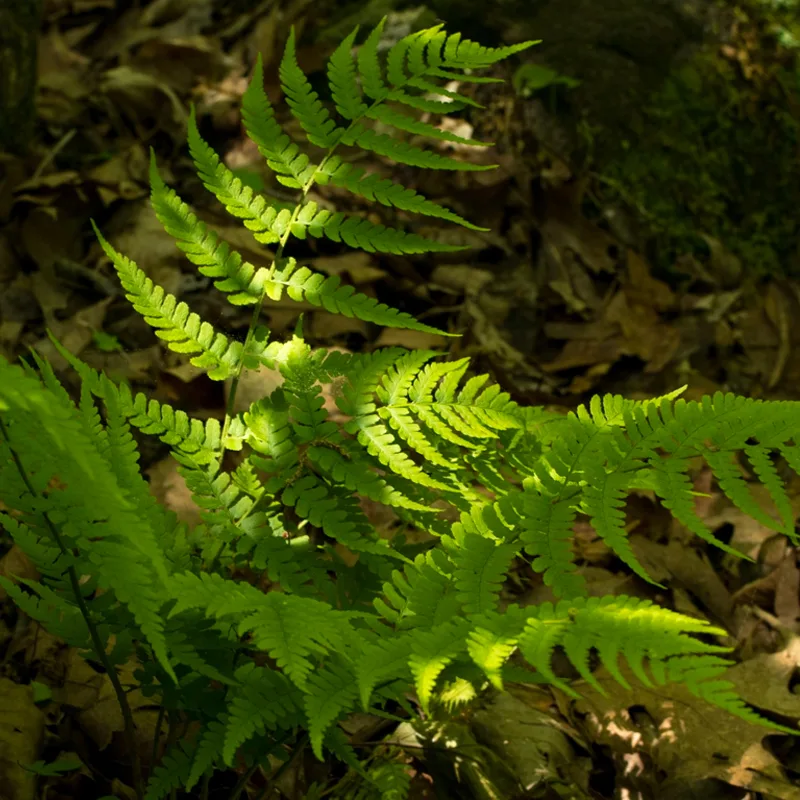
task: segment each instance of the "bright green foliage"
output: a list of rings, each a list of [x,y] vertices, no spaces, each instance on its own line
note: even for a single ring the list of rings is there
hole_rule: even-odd
[[[615,554],[646,580],[627,538],[624,502],[631,491],[650,488],[688,529],[721,547],[694,511],[690,464],[700,457],[711,467],[723,492],[746,513],[793,539],[793,512],[774,458],[799,471],[800,408],[794,403],[767,403],[721,394],[688,403],[673,394],[640,403],[609,395],[563,416],[520,406],[485,375],[471,373],[468,359],[448,360],[436,352],[391,348],[355,355],[311,348],[299,331],[283,343],[253,321],[243,344],[215,331],[99,237],[133,306],[171,347],[234,388],[243,370],[265,366],[278,372],[282,384],[240,413],[203,421],[114,382],[56,344],[81,381],[77,403],[44,361],[34,354],[37,369],[0,360],[0,524],[42,573],[40,582],[0,582],[22,610],[102,664],[110,676],[135,655],[140,689],[195,736],[170,748],[138,795],[153,800],[196,786],[216,769],[269,767],[268,756],[285,757],[308,741],[316,757],[338,757],[386,797],[403,797],[410,781],[399,763],[364,770],[338,723],[356,709],[381,713],[389,702],[407,710],[411,690],[424,713],[446,710],[516,676],[508,661],[518,651],[543,681],[573,692],[551,665],[557,647],[585,680],[596,686],[589,659],[595,653],[616,681],[628,686],[621,662],[645,685],[684,682],[695,694],[748,720],[776,728],[749,710],[724,679],[727,648],[708,642],[723,631],[635,598],[588,598],[572,547],[573,523],[583,513]],[[440,86],[529,46],[489,49],[434,28],[405,37],[379,57],[380,24],[353,57],[356,31],[333,53],[327,69],[333,104],[329,105],[299,68],[293,34],[281,61],[280,78],[289,107],[312,145],[328,150],[316,164],[282,133],[264,92],[260,63],[243,100],[245,125],[282,185],[301,190],[296,205],[280,204],[244,185],[201,138],[192,115],[189,146],[203,184],[265,244],[278,244],[266,267],[251,266],[210,230],[150,168],[154,212],[188,258],[236,306],[285,297],[373,323],[436,333],[407,313],[390,308],[283,256],[290,239],[323,235],[362,249],[407,253],[445,249],[417,235],[318,208],[305,197],[312,184],[331,182],[369,200],[472,227],[466,220],[404,187],[344,162],[332,151],[345,143],[423,167],[469,168],[469,164],[365,128],[367,120],[444,142],[454,138],[412,114],[456,110],[475,101]],[[191,530],[156,503],[140,473],[132,427],[169,445],[202,520]],[[523,608],[508,601],[504,583],[516,559],[528,559],[562,601]],[[738,467],[743,454],[775,503],[779,520],[759,507]],[[378,527],[371,512],[375,503],[392,508],[392,522]],[[331,386],[342,420],[332,416],[324,389]],[[127,692],[120,685],[116,697],[125,709]],[[232,470],[225,455],[240,451]]]

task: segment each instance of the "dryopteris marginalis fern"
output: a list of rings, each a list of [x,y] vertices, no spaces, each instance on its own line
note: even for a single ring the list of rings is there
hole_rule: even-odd
[[[311,186],[332,184],[361,198],[475,229],[466,219],[410,189],[352,164],[341,148],[356,148],[424,169],[488,169],[407,142],[401,134],[476,147],[483,144],[445,131],[416,114],[449,113],[476,102],[442,83],[490,81],[473,73],[533,44],[491,49],[446,33],[438,26],[406,36],[380,57],[381,22],[353,56],[357,29],[335,50],[327,67],[331,104],[320,97],[298,65],[292,33],[278,71],[288,105],[311,145],[325,151],[311,158],[281,128],[264,91],[260,60],[242,102],[245,127],[280,183],[301,193],[296,204],[278,203],[242,184],[201,137],[192,111],[188,147],[203,183],[264,245],[277,245],[266,266],[251,265],[203,223],[160,177],[153,157],[150,174],[154,212],[188,258],[235,305],[255,306],[245,342],[226,337],[157,285],[97,233],[132,304],[165,342],[217,380],[232,379],[225,421],[201,421],[109,380],[55,343],[81,379],[80,402],[75,405],[46,363],[34,355],[39,370],[0,363],[0,523],[41,570],[42,581],[0,582],[22,610],[104,664],[124,713],[137,796],[158,800],[181,786],[190,789],[240,758],[252,772],[271,755],[308,740],[320,759],[326,749],[371,781],[335,722],[355,709],[409,708],[404,697],[411,685],[424,712],[432,710],[443,673],[480,688],[520,677],[507,660],[518,650],[542,680],[572,694],[551,663],[559,647],[586,681],[597,686],[588,662],[594,652],[614,678],[626,686],[619,659],[645,684],[681,681],[699,696],[753,722],[768,724],[737,698],[724,678],[728,648],[706,642],[723,630],[634,598],[587,598],[570,544],[575,516],[585,514],[614,553],[648,581],[627,540],[623,510],[628,492],[650,488],[688,529],[724,550],[694,512],[689,460],[705,458],[724,492],[747,514],[794,539],[794,517],[774,459],[799,470],[800,408],[794,403],[767,403],[721,394],[688,404],[674,394],[641,403],[607,395],[563,417],[520,406],[484,375],[469,375],[469,361],[437,361],[438,353],[391,348],[361,355],[314,351],[299,334],[282,343],[257,323],[263,299],[284,297],[381,325],[443,333],[284,256],[291,238],[322,237],[366,250],[408,254],[453,249],[419,235],[322,208],[306,198]],[[193,724],[197,737],[168,750],[146,786],[136,763],[132,716],[115,668],[134,656],[139,663],[138,680],[172,718]],[[191,532],[154,502],[139,472],[131,425],[169,444],[202,516]],[[503,602],[502,586],[514,559],[526,557],[563,601],[527,608]],[[263,365],[280,371],[284,384],[237,415],[231,410],[240,373]],[[431,534],[436,544],[422,549],[405,544],[401,532],[378,533],[359,505],[359,496],[392,507],[403,524]],[[737,465],[742,453],[772,497],[779,520],[757,505]],[[334,381],[343,425],[328,417],[321,387]],[[270,592],[231,577],[233,569],[264,573]],[[222,462],[226,450],[242,451],[239,466],[229,473]],[[377,133],[372,121],[401,135]]]

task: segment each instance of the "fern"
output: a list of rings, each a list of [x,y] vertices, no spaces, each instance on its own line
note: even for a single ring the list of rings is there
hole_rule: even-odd
[[[263,299],[295,301],[377,325],[450,335],[307,268],[285,252],[297,239],[323,238],[363,250],[405,254],[453,250],[413,231],[324,207],[308,193],[329,183],[373,204],[481,230],[459,214],[385,176],[382,168],[354,166],[352,149],[422,168],[472,171],[492,168],[418,143],[483,148],[487,144],[440,129],[431,115],[479,107],[471,95],[452,86],[493,81],[475,73],[533,44],[488,49],[437,26],[405,36],[382,54],[382,21],[355,52],[358,29],[343,40],[327,63],[328,93],[302,73],[292,32],[280,62],[279,77],[289,110],[312,149],[313,159],[283,131],[266,95],[260,58],[242,101],[244,125],[278,183],[299,193],[291,204],[245,186],[201,136],[195,111],[189,116],[189,151],[202,184],[271,251],[259,268],[241,258],[165,184],[151,155],[151,199],[156,216],[186,256],[234,306],[252,305],[253,317],[243,342],[213,328],[97,234],[130,302],[167,345],[231,388],[225,419],[200,420],[107,378],[54,342],[81,382],[74,399],[44,359],[14,367],[0,357],[0,525],[39,568],[41,581],[0,580],[18,608],[104,665],[122,709],[137,797],[158,800],[240,764],[253,772],[272,754],[297,753],[308,742],[317,759],[332,753],[384,797],[403,797],[410,782],[400,763],[363,767],[338,722],[358,709],[391,717],[390,701],[415,714],[407,699],[412,692],[424,714],[445,713],[491,686],[521,679],[513,655],[527,659],[536,679],[574,696],[575,688],[555,672],[554,653],[562,653],[588,685],[603,689],[591,666],[596,659],[624,687],[630,675],[650,686],[680,681],[699,697],[747,720],[794,733],[764,720],[738,698],[724,677],[731,653],[711,640],[725,633],[708,624],[630,597],[589,598],[572,543],[575,520],[583,514],[610,549],[638,576],[651,580],[631,549],[626,526],[626,499],[635,490],[650,489],[688,530],[730,552],[696,515],[690,465],[703,458],[723,492],[747,515],[795,540],[794,514],[775,459],[800,473],[800,410],[796,403],[768,403],[722,394],[688,403],[677,392],[642,402],[606,394],[566,415],[521,406],[486,375],[472,374],[468,360],[396,347],[355,355],[313,349],[299,330],[284,342],[258,324]],[[136,654],[138,686],[173,724],[185,725],[194,738],[172,746],[145,782],[138,767],[133,719],[117,668]],[[156,503],[140,473],[133,428],[168,445],[200,511],[201,523],[191,530]],[[528,559],[560,601],[524,608],[509,602],[506,581],[515,559]],[[262,366],[279,371],[283,384],[236,415],[232,410],[242,373]],[[777,516],[759,506],[746,470],[768,490]],[[392,508],[378,531],[362,505],[366,500]],[[332,386],[342,421],[329,414],[324,395]],[[230,469],[227,451],[241,451]]]

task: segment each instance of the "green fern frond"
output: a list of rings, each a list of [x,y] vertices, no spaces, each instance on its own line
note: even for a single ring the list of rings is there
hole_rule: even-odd
[[[255,452],[249,459],[254,466],[275,477],[266,484],[267,490],[273,493],[285,484],[282,477],[293,474],[299,463],[299,453],[294,439],[289,417],[289,408],[284,391],[279,388],[269,396],[255,402],[243,416],[247,428],[246,441]]]
[[[462,513],[459,522],[453,524],[451,537],[442,538],[442,544],[453,566],[453,579],[465,613],[471,615],[482,615],[491,613],[497,610],[500,591],[511,562],[518,550],[516,545],[496,541],[483,518],[483,507],[473,506],[471,513]]]
[[[576,513],[574,497],[561,497],[557,494],[542,493],[529,490],[518,494],[510,495],[497,502],[497,509],[506,522],[520,528],[520,540],[527,554],[533,557],[531,565],[535,571],[544,573],[544,581],[559,597],[575,597],[586,595],[584,577],[577,572],[572,547],[573,529]]]
[[[344,162],[334,156],[326,161],[320,168],[319,175],[324,175],[327,180],[335,186],[345,189],[356,195],[371,201],[378,200],[382,205],[446,220],[473,230],[484,231],[488,229],[476,226],[448,209],[426,198],[412,189],[403,186],[388,179],[383,178],[376,173],[368,173],[363,169]]]
[[[155,532],[137,515],[93,441],[87,436],[79,413],[71,402],[48,390],[31,373],[10,365],[0,357],[0,410],[9,423],[0,429],[6,444],[24,464],[28,461],[35,465],[29,474],[39,472],[45,486],[55,476],[63,488],[49,493],[44,508],[53,524],[60,526],[65,546],[79,548],[87,559],[101,587],[113,590],[118,601],[127,607],[153,650],[156,659],[172,679],[176,680],[167,652],[161,608],[166,599],[169,569],[164,552],[160,549]],[[84,488],[92,485],[96,494],[87,495]]]
[[[441,672],[449,663],[465,650],[466,637],[470,624],[461,618],[428,630],[416,629],[412,637],[411,646],[412,654],[408,661],[415,683],[416,692],[423,711],[429,713],[434,687]]]
[[[79,360],[51,336],[52,342],[58,351],[80,375],[82,381],[95,396],[106,402],[115,402],[129,423],[144,433],[158,436],[164,443],[190,454],[197,463],[203,464],[211,462],[218,455],[221,444],[221,427],[218,419],[210,418],[205,421],[189,417],[184,411],[175,409],[166,403],[160,403],[141,392],[134,394],[127,384],[116,385],[100,373]],[[229,427],[225,444],[227,449],[239,450],[244,437],[244,423],[240,417],[235,417]]]
[[[619,669],[618,658],[623,655],[635,676],[647,686],[678,680],[686,685],[696,695],[750,722],[790,732],[796,731],[768,722],[750,709],[732,692],[730,683],[720,679],[731,662],[719,656],[729,652],[729,648],[705,643],[688,634],[725,635],[724,631],[710,625],[707,621],[690,618],[656,606],[647,600],[622,596],[563,601],[554,608],[550,603],[539,606],[528,620],[519,641],[519,647],[526,659],[545,679],[573,697],[579,696],[571,687],[553,673],[550,662],[554,648],[560,645],[583,679],[600,692],[605,692],[588,667],[590,651],[595,649],[608,672],[626,689],[630,686]],[[650,675],[645,671],[644,658],[648,660]]]
[[[237,685],[230,690],[225,718],[225,737],[221,756],[225,764],[232,767],[236,753],[241,745],[256,734],[279,730],[291,730],[303,720],[299,704],[299,693],[285,676],[269,668],[257,666],[251,662],[245,664],[236,671]]]
[[[392,486],[373,471],[371,466],[356,449],[349,446],[346,439],[332,444],[341,448],[343,452],[331,447],[312,446],[307,449],[306,455],[327,477],[351,490],[382,504],[425,512],[432,511],[430,507],[416,501]]]
[[[16,579],[36,593],[34,594],[25,591],[6,577],[0,576],[0,585],[19,609],[32,619],[42,624],[50,633],[61,638],[68,644],[81,650],[89,650],[92,645],[85,621],[78,606],[53,591],[46,585],[37,581]]]
[[[400,628],[428,629],[446,623],[459,613],[461,605],[452,577],[452,565],[439,549],[415,556],[413,564],[406,564],[403,573],[396,569],[392,573],[392,581],[383,583],[383,593],[391,605],[376,597],[373,604],[380,615]]]
[[[310,656],[343,649],[342,637],[350,624],[325,603],[316,600],[273,592],[265,595],[252,586],[227,580],[218,575],[205,573],[200,575],[188,573],[172,576],[171,588],[176,603],[170,612],[170,617],[192,608],[202,609],[209,617],[236,624],[239,635],[251,634],[253,646],[270,654],[296,686],[304,689],[313,666]]]
[[[270,275],[263,284],[267,296],[276,301],[281,299],[283,291],[292,299],[299,302],[304,301],[333,313],[355,318],[387,327],[415,330],[447,336],[453,335],[419,322],[410,314],[396,310],[366,295],[357,292],[350,286],[342,285],[339,276],[326,276],[313,272],[307,267],[299,267],[294,258],[289,258],[283,267]]]
[[[263,86],[263,63],[259,52],[253,76],[242,98],[242,117],[248,137],[255,142],[270,168],[276,173],[278,181],[289,188],[302,189],[314,174],[315,166],[310,163],[308,156],[300,152],[299,147],[283,131],[277,121]]]
[[[515,650],[525,622],[525,610],[510,605],[503,614],[491,613],[473,620],[474,627],[467,639],[467,651],[471,659],[484,673],[495,688],[499,690],[503,690],[503,667]]]
[[[202,777],[220,762],[227,731],[225,723],[221,720],[213,720],[206,725],[204,730],[200,733],[196,742],[189,776],[184,787],[189,791],[195,787]]]
[[[217,154],[202,138],[198,130],[193,107],[189,118],[188,137],[189,149],[196,169],[205,187],[214,195],[230,214],[243,220],[245,227],[252,231],[255,239],[262,244],[277,243],[292,217],[291,211],[287,208],[279,208],[268,203],[266,199],[244,184],[222,163]]]
[[[368,252],[381,252],[397,254],[413,254],[431,252],[454,252],[465,249],[465,246],[444,244],[422,236],[371,222],[367,219],[319,208],[316,202],[310,201],[303,204],[293,220],[276,218],[271,228],[280,236],[290,226],[292,234],[303,240],[307,234],[315,238],[324,237],[338,243],[343,242],[353,248],[362,249]]]
[[[362,708],[366,713],[370,706],[370,699],[377,685],[390,680],[408,678],[410,671],[408,664],[411,634],[407,632],[399,632],[391,637],[380,638],[366,644],[355,661],[355,676]]]
[[[318,547],[313,544],[308,536],[296,536],[288,539],[287,525],[276,503],[265,515],[267,524],[239,539],[236,552],[241,555],[249,554],[245,563],[253,570],[265,571],[272,582],[281,586],[285,591],[303,596],[312,596],[313,591],[320,590],[329,583],[329,578],[324,566],[318,558]]]
[[[154,768],[149,780],[144,800],[161,800],[169,796],[171,792],[186,786],[188,782],[195,749],[195,744],[182,740],[173,745],[163,757],[160,763]]]
[[[388,541],[378,538],[374,530],[350,493],[343,493],[335,487],[327,485],[314,474],[306,474],[287,486],[280,498],[286,506],[293,507],[299,516],[310,521],[315,527],[319,527],[329,536],[352,550],[386,556],[403,560],[408,560],[401,554],[391,549]]]
[[[186,302],[180,302],[157,285],[133,262],[113,249],[94,225],[95,232],[106,254],[112,262],[126,291],[126,296],[136,310],[155,331],[157,336],[167,342],[168,347],[177,353],[201,353],[189,359],[192,364],[207,371],[208,376],[213,380],[226,380],[244,358],[250,368],[258,366],[257,360],[245,358],[241,343],[229,341],[224,335],[215,331],[212,326],[190,310]]]
[[[359,29],[358,25],[339,45],[329,59],[327,73],[332,96],[337,112],[346,120],[355,120],[361,117],[367,112],[369,107],[363,102],[351,53]]]
[[[178,246],[186,255],[189,261],[199,267],[200,273],[213,279],[215,288],[229,294],[228,301],[235,305],[245,305],[261,302],[270,273],[267,268],[256,269],[252,264],[243,261],[240,254],[230,249],[229,245],[221,240],[218,235],[197,218],[176,193],[166,185],[159,175],[154,154],[151,150],[150,180],[151,184],[151,203],[157,217],[168,234],[175,238]]]
[[[344,131],[336,126],[303,72],[298,65],[296,56],[294,27],[289,35],[279,70],[281,84],[287,103],[293,111],[295,118],[299,121],[311,143],[323,148],[331,148],[337,145]]]
[[[416,136],[422,136],[444,142],[475,147],[490,147],[493,143],[460,136],[445,129],[440,128],[399,111],[392,107],[380,105],[367,111],[365,115],[369,118]]]
[[[330,660],[324,668],[310,677],[304,701],[307,723],[312,750],[319,760],[323,760],[322,747],[323,739],[327,730],[343,712],[350,709],[354,703],[357,694],[352,665],[343,658],[339,657]]]
[[[397,162],[426,169],[461,171],[484,171],[495,168],[495,165],[483,165],[457,159],[415,146],[384,133],[379,133],[356,122],[342,138],[342,144],[359,147]],[[426,105],[428,111],[436,113],[432,107],[436,104],[427,100]],[[436,106],[436,112],[443,110]]]

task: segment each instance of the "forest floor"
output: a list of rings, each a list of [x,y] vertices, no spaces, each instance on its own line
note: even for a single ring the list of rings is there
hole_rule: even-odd
[[[460,253],[407,258],[341,251],[331,244],[305,243],[301,254],[311,268],[330,274],[461,338],[383,329],[287,300],[266,303],[263,317],[275,337],[291,334],[302,312],[307,338],[315,345],[361,351],[390,345],[447,350],[454,357],[471,356],[521,403],[573,408],[599,392],[643,399],[685,386],[687,399],[719,391],[767,399],[800,399],[800,253],[774,246],[767,258],[748,241],[720,239],[743,222],[693,230],[691,213],[628,236],[641,222],[622,197],[641,207],[654,192],[634,160],[576,166],[532,137],[530,120],[548,112],[550,92],[569,91],[568,82],[536,84],[537,71],[517,72],[518,64],[505,67],[506,87],[474,95],[485,107],[445,122],[457,134],[494,141],[494,171],[443,175],[403,170],[402,181],[491,231],[482,234],[427,221],[417,232],[469,246]],[[37,135],[27,156],[0,156],[0,353],[13,360],[33,346],[58,368],[65,366],[46,337],[48,329],[82,360],[197,416],[222,416],[226,389],[165,348],[129,306],[91,233],[90,217],[117,248],[205,319],[235,335],[247,327],[249,314],[227,304],[184,259],[149,208],[149,149],[155,149],[164,178],[256,266],[268,261],[264,250],[203,191],[184,146],[188,104],[195,103],[201,131],[243,181],[256,188],[275,189],[261,158],[242,130],[237,109],[257,53],[262,54],[270,99],[280,104],[277,66],[290,24],[297,27],[300,64],[316,81],[331,50],[319,33],[341,22],[334,9],[305,0],[276,3],[155,0],[121,8],[112,0],[47,0],[41,39]],[[519,689],[503,712],[523,756],[503,755],[533,788],[524,797],[800,800],[800,742],[710,710],[682,690],[622,689],[610,683],[605,697],[588,689],[578,702],[555,690]],[[795,548],[730,504],[715,486],[708,469],[699,464],[694,477],[698,512],[715,536],[753,559],[740,561],[702,543],[645,494],[632,497],[627,508],[631,547],[661,588],[632,577],[585,522],[575,524],[575,547],[592,595],[629,594],[648,598],[727,629],[738,662],[729,675],[744,699],[776,720],[800,719],[796,677],[800,661],[800,572]],[[34,794],[0,784],[0,799],[126,797],[118,772],[120,720],[105,677],[34,624],[21,623],[0,603],[0,640],[5,657],[0,672],[0,715],[14,706],[18,728],[44,716],[45,736],[40,758],[58,768],[43,769]],[[759,101],[771,93],[787,61],[745,15],[716,55],[736,76],[738,96],[758,123]],[[190,522],[197,519],[190,496],[160,442],[144,439],[142,463],[156,495]],[[412,758],[414,797],[482,797],[475,781],[432,789],[427,764]],[[531,569],[519,569],[509,590],[529,603],[552,600],[551,592]],[[16,548],[0,550],[0,575],[32,577],[31,567]],[[325,191],[338,206],[382,218],[383,210]],[[243,398],[268,391],[273,376],[266,371],[245,382]],[[787,98],[780,124],[800,126],[797,96]],[[797,235],[797,221],[781,212],[781,236]],[[800,511],[800,477],[788,483],[796,514]],[[37,691],[22,698],[14,687],[33,678]],[[391,18],[399,30],[415,17],[398,13]],[[260,796],[256,778],[247,796]]]

